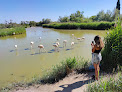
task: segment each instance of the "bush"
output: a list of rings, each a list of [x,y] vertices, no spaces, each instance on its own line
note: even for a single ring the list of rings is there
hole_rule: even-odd
[[[103,30],[111,28],[113,25],[114,27],[114,23],[108,22],[94,22],[92,23],[56,23],[52,24],[54,23],[50,24],[44,24],[41,26],[45,27],[59,29],[88,29],[99,30]]]
[[[117,66],[122,66],[122,33],[121,24],[122,23],[118,22],[117,27],[109,31],[109,35],[108,33],[107,37],[105,37],[105,45],[104,49],[102,53],[103,59],[101,63],[102,68],[103,66],[102,70],[108,71],[112,71],[114,69],[112,68],[117,69]]]

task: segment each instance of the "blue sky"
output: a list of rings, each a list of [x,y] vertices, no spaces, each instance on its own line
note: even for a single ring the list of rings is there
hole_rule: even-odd
[[[84,15],[85,17],[89,17],[93,15],[96,15],[99,11],[104,10],[106,12],[108,10],[109,10],[113,11],[116,6],[117,0],[0,0],[0,23],[4,23],[6,19],[8,22],[11,18],[14,22],[20,23],[20,21],[34,21],[38,22],[42,20],[44,18],[48,18],[52,20],[53,21],[57,21],[59,17],[60,16],[65,17],[63,16],[68,16],[72,13],[74,13],[78,10],[80,11],[84,11]],[[122,10],[119,12],[122,13]],[[121,3],[122,0],[120,0]]]

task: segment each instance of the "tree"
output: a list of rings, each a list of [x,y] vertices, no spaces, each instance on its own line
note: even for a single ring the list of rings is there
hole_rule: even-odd
[[[107,10],[107,11],[104,16],[105,16],[105,19],[103,20],[107,21],[111,21],[109,22],[113,21],[112,16],[112,12],[109,10]]]
[[[36,26],[36,22],[34,21],[30,21],[29,25],[31,26],[29,27]]]
[[[97,21],[96,17],[98,16],[90,16],[92,17],[88,18],[94,22]]]
[[[120,15],[120,0],[117,1],[116,10],[118,10],[119,11],[118,14]]]
[[[120,0],[117,1],[116,10],[117,8],[120,12]]]
[[[44,19],[44,17],[42,20],[42,24],[47,24],[51,22],[51,19]]]
[[[59,22],[69,22],[69,17],[63,17],[59,16],[59,20],[58,18]]]
[[[120,15],[119,14],[120,11],[118,9],[114,9],[112,16],[112,20],[115,20],[115,22]]]
[[[79,23],[83,21],[83,13],[85,12],[81,11],[83,12],[77,11],[76,12],[76,13],[70,15],[70,21],[73,22],[79,22]]]
[[[75,17],[76,19],[75,14],[71,14],[70,17],[70,21],[75,22]]]
[[[83,13],[85,12],[81,11],[83,12],[77,11],[76,10],[75,17],[78,17],[83,18]]]
[[[79,23],[83,22],[83,18],[77,17],[75,18],[75,22]]]

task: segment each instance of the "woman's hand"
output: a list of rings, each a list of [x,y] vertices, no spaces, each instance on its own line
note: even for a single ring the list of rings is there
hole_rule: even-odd
[[[94,47],[94,43],[92,41],[91,45],[93,49]]]

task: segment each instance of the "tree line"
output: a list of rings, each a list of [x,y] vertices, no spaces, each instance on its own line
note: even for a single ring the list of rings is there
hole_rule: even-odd
[[[6,21],[6,19],[4,24],[0,24],[0,29],[8,28],[21,27],[21,26],[28,27],[38,26],[42,26],[42,24],[46,24],[51,23],[51,19],[41,19],[43,20],[39,22],[31,21],[22,21],[19,23],[13,22],[13,20]]]
[[[106,11],[106,12],[103,10],[102,10],[96,15],[92,16],[88,18],[84,17],[84,11],[76,11],[76,13],[73,13],[68,16],[64,16],[64,17],[59,16],[57,23],[58,22],[70,22],[83,23],[98,22],[102,21],[111,22],[115,22],[119,16],[121,21],[122,19],[122,15],[120,15],[120,0],[117,1],[116,9],[113,10],[113,12],[109,10]],[[6,28],[10,28],[14,27],[23,26],[27,27],[30,26],[30,27],[35,26],[42,26],[44,24],[48,24],[52,22],[51,19],[47,19],[49,18],[45,19],[43,17],[42,21],[38,22],[32,21],[22,21],[18,24],[12,21],[13,20],[7,21],[5,19],[5,23],[4,24],[0,24],[0,29]]]

